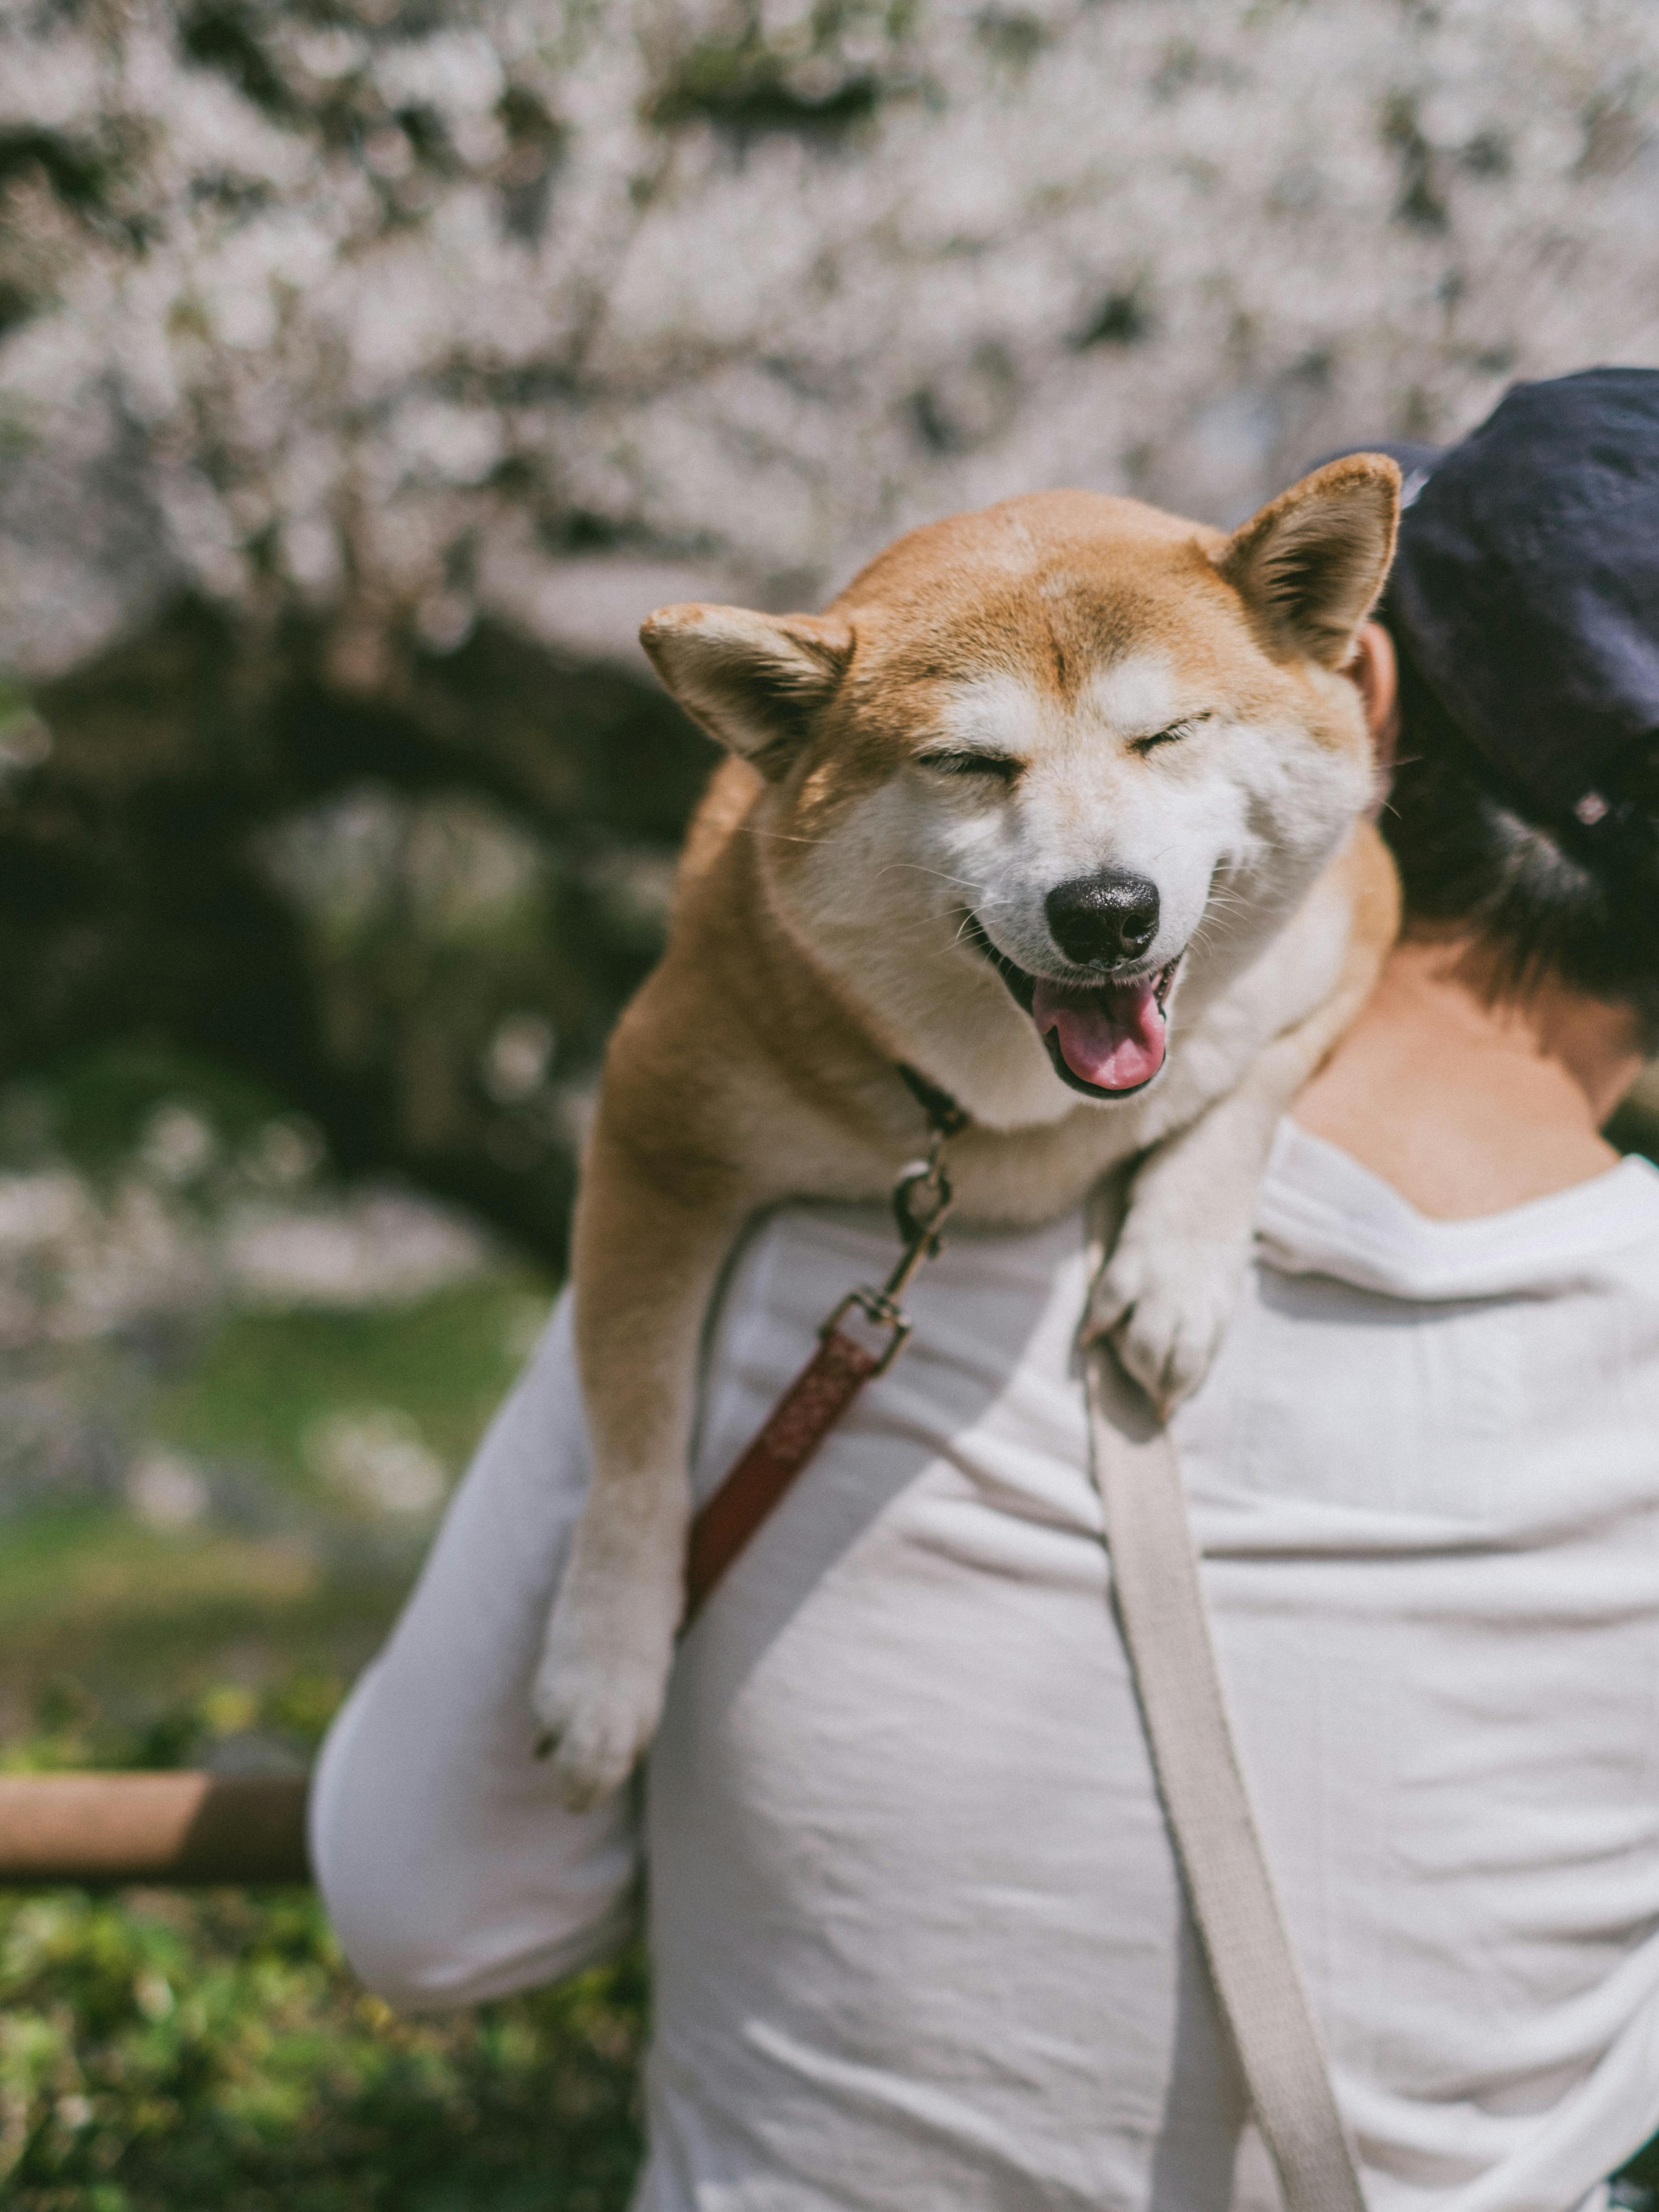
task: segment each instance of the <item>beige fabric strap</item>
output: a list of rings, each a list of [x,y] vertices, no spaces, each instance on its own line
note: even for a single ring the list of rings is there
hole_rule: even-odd
[[[1260,1841],[1225,1709],[1175,1448],[1145,1396],[1124,1374],[1107,1341],[1085,1323],[1082,1342],[1094,1476],[1102,1499],[1116,1605],[1163,1800],[1188,1898],[1222,2014],[1237,2052],[1257,2124],[1277,2168],[1288,2212],[1365,2212],[1313,2016]],[[1097,1193],[1090,1224],[1100,1254],[1110,1252],[1122,1207],[1120,1188]]]

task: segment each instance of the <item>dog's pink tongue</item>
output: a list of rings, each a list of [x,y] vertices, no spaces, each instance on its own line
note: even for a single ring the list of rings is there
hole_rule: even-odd
[[[1041,1036],[1055,1032],[1060,1052],[1072,1073],[1096,1087],[1119,1091],[1147,1081],[1160,1068],[1165,1050],[1165,1018],[1156,999],[1152,978],[1121,987],[1103,989],[1082,999],[1041,979],[1036,981],[1031,1013]]]

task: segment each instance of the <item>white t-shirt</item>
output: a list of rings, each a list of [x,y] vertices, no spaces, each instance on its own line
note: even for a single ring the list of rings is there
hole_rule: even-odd
[[[1185,1913],[1116,1626],[1071,1346],[1086,1285],[1077,1217],[1032,1233],[957,1235],[910,1297],[916,1329],[737,1563],[682,1650],[644,1797],[568,1815],[534,1758],[527,1684],[587,1467],[564,1310],[483,1446],[401,1623],[335,1726],[314,1796],[316,1863],[345,1949],[368,1983],[410,2007],[466,2002],[557,1975],[605,1954],[630,1924],[643,1843],[656,1991],[641,2212],[1215,2212],[1274,2203]],[[1175,1423],[1241,1753],[1376,2212],[1568,2212],[1659,2124],[1659,1173],[1641,1161],[1498,1218],[1431,1223],[1340,1152],[1285,1124],[1262,1197],[1258,1261],[1216,1370]],[[878,1216],[794,1208],[759,1226],[735,1266],[711,1352],[697,1473],[706,1495],[808,1354],[823,1314],[891,1256]]]

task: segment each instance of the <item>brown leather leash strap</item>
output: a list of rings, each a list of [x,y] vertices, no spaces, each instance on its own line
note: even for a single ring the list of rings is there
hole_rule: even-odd
[[[687,1559],[686,1603],[680,1632],[688,1629],[721,1576],[810,1461],[868,1380],[885,1364],[884,1358],[836,1328],[826,1328],[817,1352],[776,1403],[762,1429],[693,1520]]]
[[[967,1126],[969,1116],[953,1100],[902,1065],[897,1070],[927,1116],[931,1140],[926,1158],[906,1166],[894,1187],[893,1205],[904,1248],[899,1261],[881,1289],[864,1287],[849,1293],[821,1325],[818,1349],[780,1397],[760,1431],[694,1517],[688,1546],[685,1606],[679,1632],[684,1636],[723,1575],[812,1458],[866,1383],[891,1364],[912,1328],[898,1301],[920,1267],[939,1250],[939,1231],[954,1199],[940,1159],[944,1144]],[[867,1345],[852,1333],[863,1322],[886,1336]]]

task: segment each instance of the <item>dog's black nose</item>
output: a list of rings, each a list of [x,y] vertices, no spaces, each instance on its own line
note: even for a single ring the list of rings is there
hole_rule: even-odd
[[[1110,966],[1140,956],[1152,942],[1158,927],[1159,893],[1151,880],[1124,871],[1108,870],[1094,875],[1073,878],[1056,886],[1047,896],[1046,913],[1053,938],[1066,957],[1078,965]]]

